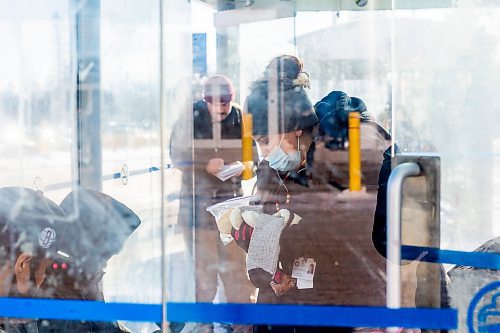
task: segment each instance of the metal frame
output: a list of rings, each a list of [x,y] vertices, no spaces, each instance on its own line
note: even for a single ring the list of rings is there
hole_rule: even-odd
[[[400,264],[401,258],[401,216],[402,188],[403,182],[407,177],[418,176],[420,173],[420,166],[416,163],[410,162],[406,162],[395,167],[392,171],[388,181],[387,194],[387,277],[386,281],[387,297],[387,307],[392,308],[399,308],[401,304]]]

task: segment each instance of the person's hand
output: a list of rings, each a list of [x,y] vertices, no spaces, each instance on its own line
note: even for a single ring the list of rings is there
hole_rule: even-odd
[[[270,282],[270,285],[274,292],[278,297],[282,296],[286,294],[291,290],[295,288],[296,284],[296,279],[278,270],[275,275],[273,281]]]
[[[209,160],[206,166],[206,172],[213,175],[217,174],[224,166],[224,160],[221,158],[213,158]]]

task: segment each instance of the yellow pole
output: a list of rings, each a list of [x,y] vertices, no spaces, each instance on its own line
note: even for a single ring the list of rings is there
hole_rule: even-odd
[[[348,124],[349,130],[348,134],[349,138],[349,149],[348,153],[349,157],[349,187],[350,191],[359,191],[362,189],[361,182],[361,153],[360,130],[360,112],[349,112]]]
[[[244,165],[244,169],[242,173],[242,179],[245,180],[251,179],[253,176],[253,152],[252,129],[253,123],[252,118],[252,114],[246,113],[242,115],[242,162]]]

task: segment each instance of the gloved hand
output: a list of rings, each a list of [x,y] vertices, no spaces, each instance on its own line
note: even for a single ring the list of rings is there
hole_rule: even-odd
[[[273,279],[273,275],[260,268],[249,269],[248,274],[249,278],[252,284],[257,288],[263,288],[269,286],[270,283]]]
[[[282,296],[286,294],[296,287],[296,279],[284,273],[280,270],[277,270],[274,276],[260,268],[256,268],[248,271],[249,278],[252,284],[257,288],[262,288],[266,287],[270,285],[274,292],[278,297]]]
[[[259,215],[262,214],[263,207],[251,205],[252,206],[245,206],[232,210],[229,216],[229,221],[232,226],[230,234],[236,242],[236,244],[246,252],[248,252],[249,245],[252,234],[257,220]]]
[[[242,212],[241,212],[240,208],[231,208],[226,210],[222,215],[216,222],[220,233],[220,237],[224,244],[224,245],[228,245],[232,240],[230,236],[232,236],[234,230],[238,231],[243,222]]]
[[[231,234],[231,235],[234,239],[237,245],[241,248],[246,252],[248,252],[251,237],[254,230],[254,228],[249,225],[245,222],[242,222],[242,223],[239,228],[239,231],[232,227]]]
[[[296,279],[291,277],[291,276],[284,273],[280,270],[278,270],[275,274],[273,279],[270,283],[271,287],[276,295],[277,296],[279,297],[288,293],[288,292],[296,287]]]

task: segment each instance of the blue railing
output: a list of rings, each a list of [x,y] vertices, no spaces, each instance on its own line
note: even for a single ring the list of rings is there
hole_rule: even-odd
[[[412,308],[390,309],[382,307],[319,306],[283,305],[251,304],[174,303],[167,303],[167,320],[173,322],[214,322],[251,324],[314,326],[376,327],[396,327],[442,329],[453,329],[457,327],[457,311],[453,309],[442,309]],[[110,321],[120,320],[150,322],[162,322],[162,309],[161,304],[106,303],[97,301],[56,300],[11,298],[0,298],[0,317],[51,319],[67,320]]]

